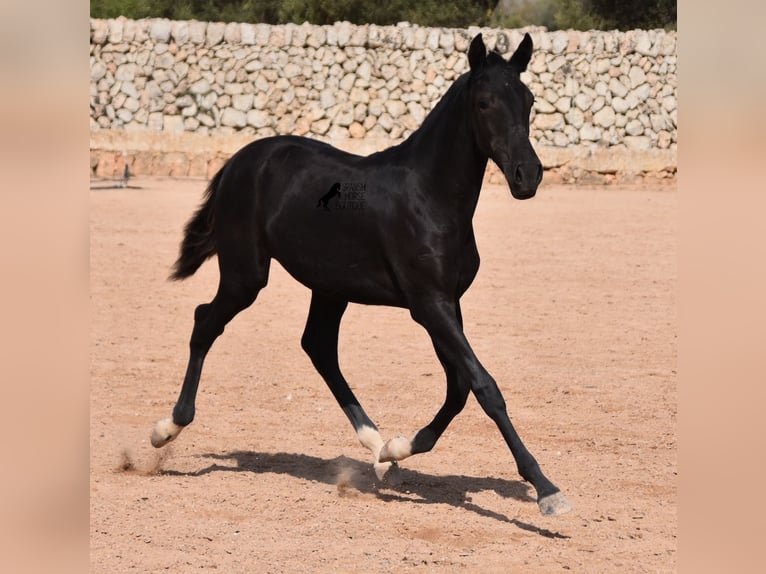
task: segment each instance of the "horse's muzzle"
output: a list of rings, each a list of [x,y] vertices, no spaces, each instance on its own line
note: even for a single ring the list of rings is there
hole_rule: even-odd
[[[513,197],[520,200],[532,198],[536,194],[537,188],[542,180],[543,168],[539,161],[531,162],[517,162],[504,169],[504,174],[509,185]]]

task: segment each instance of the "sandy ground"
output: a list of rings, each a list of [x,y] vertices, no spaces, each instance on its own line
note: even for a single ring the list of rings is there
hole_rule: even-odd
[[[236,317],[207,358],[197,403],[197,419],[174,443],[159,451],[151,447],[148,437],[155,420],[169,416],[183,377],[194,306],[213,297],[218,269],[212,260],[185,283],[166,281],[185,222],[200,199],[205,181],[143,178],[134,182],[142,189],[91,190],[91,330],[90,509],[91,571],[96,572],[412,572],[674,572],[676,568],[676,193],[673,188],[635,189],[543,186],[533,201],[515,202],[504,186],[485,187],[474,222],[483,266],[462,304],[467,334],[481,360],[500,385],[517,429],[548,475],[576,507],[560,518],[540,516],[531,488],[521,480],[501,436],[472,397],[432,452],[402,462],[402,485],[392,487],[376,482],[369,457],[299,344],[311,293],[273,263],[270,282],[254,306]],[[385,438],[413,433],[434,415],[444,397],[445,379],[425,333],[400,309],[351,306],[343,319],[340,347],[341,367]]]

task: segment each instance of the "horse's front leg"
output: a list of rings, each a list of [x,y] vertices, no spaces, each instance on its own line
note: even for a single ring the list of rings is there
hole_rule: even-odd
[[[462,407],[469,388],[473,392],[485,413],[494,421],[512,452],[520,475],[532,484],[537,491],[539,508],[543,514],[550,515],[561,514],[571,510],[571,506],[560,491],[543,473],[534,457],[527,449],[513,426],[507,413],[505,401],[495,381],[478,360],[464,335],[459,317],[459,309],[456,304],[442,298],[412,306],[411,311],[413,318],[426,328],[448,375],[448,399],[433,422],[418,432],[412,440],[401,437],[389,440],[382,450],[380,460],[399,460],[431,448],[448,424]]]

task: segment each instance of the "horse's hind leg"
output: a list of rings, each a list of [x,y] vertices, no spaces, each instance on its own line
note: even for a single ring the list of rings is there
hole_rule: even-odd
[[[379,479],[394,482],[398,479],[394,462],[379,462],[379,454],[384,444],[377,427],[364,411],[339,369],[337,346],[340,322],[348,302],[324,297],[313,292],[308,318],[301,341],[302,346],[315,367],[326,383],[353,426],[361,443],[372,452],[375,472]]]
[[[159,448],[176,438],[182,429],[193,421],[195,413],[195,400],[204,360],[214,341],[223,332],[226,325],[235,315],[252,304],[260,290],[265,286],[268,276],[269,258],[263,258],[254,264],[254,259],[243,263],[241,251],[236,257],[238,261],[228,262],[226,256],[219,255],[219,264],[221,275],[217,292],[211,303],[199,305],[194,312],[194,326],[190,341],[190,356],[180,395],[173,410],[172,418],[164,419],[157,422],[151,435],[151,444]]]

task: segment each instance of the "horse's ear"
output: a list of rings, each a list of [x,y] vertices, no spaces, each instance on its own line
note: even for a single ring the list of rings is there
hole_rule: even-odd
[[[525,71],[532,55],[533,47],[532,37],[527,33],[525,33],[524,37],[514,53],[510,58],[509,63],[519,74]]]
[[[483,65],[486,58],[486,48],[482,38],[482,34],[480,32],[471,42],[468,53],[468,57],[470,68],[473,71],[480,69]]]

